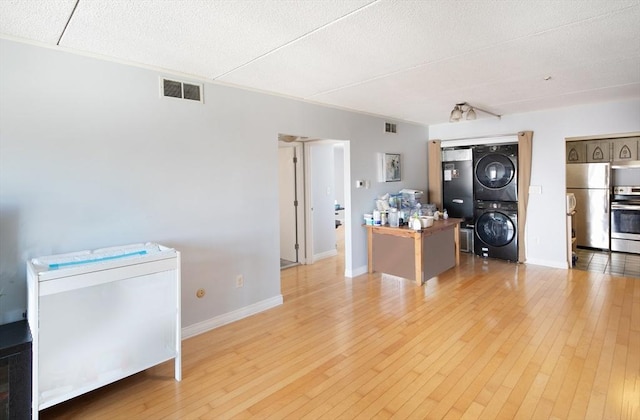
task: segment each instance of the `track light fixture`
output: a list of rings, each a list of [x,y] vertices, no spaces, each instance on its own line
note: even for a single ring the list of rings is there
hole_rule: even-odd
[[[466,113],[466,120],[476,120],[476,110],[489,114],[496,117],[500,119],[502,116],[471,105],[466,102],[462,102],[455,105],[450,115],[450,122],[457,122],[461,120]]]

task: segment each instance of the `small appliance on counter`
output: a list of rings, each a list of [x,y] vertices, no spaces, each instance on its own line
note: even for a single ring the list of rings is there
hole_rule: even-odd
[[[566,214],[568,215],[572,214],[575,210],[576,206],[576,201],[575,194],[573,193],[566,193]]]

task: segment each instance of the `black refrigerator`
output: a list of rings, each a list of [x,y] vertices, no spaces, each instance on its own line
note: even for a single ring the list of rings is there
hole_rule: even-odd
[[[443,148],[442,151],[443,208],[447,210],[449,216],[464,219],[461,227],[473,227],[474,217],[473,182],[473,166],[472,149],[469,147],[462,147],[458,148]]]
[[[460,228],[459,243],[461,251],[474,253],[474,214],[473,179],[474,173],[472,147],[451,147],[453,148],[442,148],[443,209],[447,210],[449,216],[463,219]]]

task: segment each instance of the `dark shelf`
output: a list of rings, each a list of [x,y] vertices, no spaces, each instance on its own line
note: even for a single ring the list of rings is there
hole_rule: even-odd
[[[0,326],[0,357],[1,357],[18,352],[27,347],[30,347],[32,340],[31,334],[26,320],[24,320],[6,324]]]
[[[27,321],[24,320],[7,324],[0,325],[0,418],[5,418],[18,420],[31,418],[32,374],[32,338]]]

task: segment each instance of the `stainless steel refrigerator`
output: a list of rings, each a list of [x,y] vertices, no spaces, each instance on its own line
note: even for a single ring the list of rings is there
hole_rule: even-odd
[[[577,246],[610,250],[610,163],[585,163],[583,164],[566,164],[566,177],[567,192],[576,195],[576,213],[574,217],[575,225],[576,242]]]

